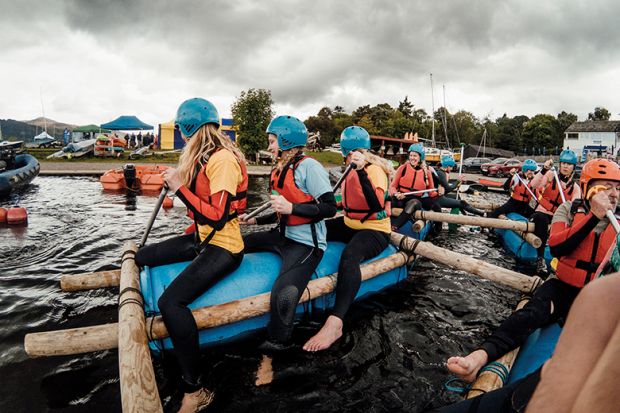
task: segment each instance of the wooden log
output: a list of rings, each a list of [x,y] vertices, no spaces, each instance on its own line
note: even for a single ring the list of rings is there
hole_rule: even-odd
[[[112,270],[89,273],[71,274],[62,275],[60,281],[61,290],[69,292],[94,289],[99,288],[114,287],[119,285],[121,270]]]
[[[504,229],[521,231],[524,232],[534,232],[534,225],[532,222],[516,221],[491,218],[485,218],[476,216],[447,214],[430,211],[417,211],[412,215],[416,219],[427,220],[457,224],[478,226],[483,227]]]
[[[76,354],[113,348],[117,346],[118,324],[106,324],[97,326],[26,334],[24,341],[26,353],[31,357],[37,357]],[[218,305],[194,309],[192,313],[199,329],[210,328],[269,313],[270,299],[270,292]],[[398,252],[389,256],[361,266],[362,280],[366,280],[407,263],[411,260],[410,256],[402,252]],[[300,302],[305,302],[333,291],[336,285],[337,273],[308,282],[308,287],[301,297]],[[153,317],[146,320],[151,339],[167,338],[168,334],[161,317]]]
[[[415,232],[420,232],[425,226],[426,225],[426,221],[422,220],[416,220],[412,225],[412,230]]]
[[[122,408],[123,412],[163,412],[156,381],[147,338],[144,313],[143,300],[140,292],[139,271],[134,259],[137,247],[133,241],[129,241],[124,244],[120,281],[120,288],[118,314],[118,328],[119,370]]]
[[[481,201],[469,200],[470,199],[466,200],[469,205],[475,208],[489,211],[497,209],[497,208],[502,205],[499,204],[491,203]]]
[[[500,388],[505,384],[501,376],[492,370],[484,370],[479,375],[466,396],[467,399],[475,397]],[[509,373],[519,352],[519,348],[516,348],[495,361],[504,366],[505,370]],[[518,303],[516,310],[520,309],[530,300],[524,299]]]
[[[391,235],[391,242],[406,252],[422,256],[451,267],[456,268],[492,281],[509,286],[525,293],[532,293],[542,282],[542,278],[535,276],[532,277],[479,260],[473,258],[465,255],[436,246],[429,242],[421,241],[393,232]]]
[[[530,232],[515,231],[518,235],[535,248],[539,248],[542,244],[542,243],[541,239],[532,233]],[[509,219],[509,218],[502,214],[497,218],[504,219]]]

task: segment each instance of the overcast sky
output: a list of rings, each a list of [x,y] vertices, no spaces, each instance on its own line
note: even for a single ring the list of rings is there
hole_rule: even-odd
[[[172,119],[180,102],[196,95],[213,101],[224,116],[230,116],[230,104],[247,88],[271,89],[277,114],[293,114],[304,119],[322,107],[340,105],[349,112],[364,104],[388,103],[395,107],[407,94],[415,106],[431,111],[430,73],[434,74],[435,108],[443,104],[442,84],[446,86],[446,105],[452,112],[463,108],[480,117],[525,114],[573,112],[582,120],[598,105],[610,109],[613,119],[620,119],[620,3],[616,0],[591,1],[489,0],[438,1],[406,0],[382,1],[273,1],[68,0],[30,1],[0,0],[0,118],[24,120],[41,116],[41,95],[47,118],[74,124],[103,123],[125,114],[134,114],[151,125]]]

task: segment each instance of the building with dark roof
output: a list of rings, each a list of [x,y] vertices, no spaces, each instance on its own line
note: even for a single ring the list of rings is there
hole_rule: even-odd
[[[588,153],[593,152],[597,156],[611,155],[615,157],[618,153],[618,143],[620,140],[620,121],[585,121],[583,122],[575,122],[568,127],[565,132],[564,144],[564,148],[571,149],[577,154],[581,161],[585,160]]]

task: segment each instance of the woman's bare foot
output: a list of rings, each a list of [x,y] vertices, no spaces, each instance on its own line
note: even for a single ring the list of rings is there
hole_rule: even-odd
[[[304,344],[303,349],[307,351],[314,352],[327,349],[337,340],[342,336],[343,321],[339,318],[333,315],[328,317],[325,323],[318,333],[311,338]]]
[[[465,381],[472,382],[476,379],[478,372],[488,361],[488,354],[483,350],[477,350],[464,357],[452,357],[447,360],[447,368],[454,374],[455,374]]]
[[[256,378],[255,385],[260,386],[269,384],[273,381],[272,358],[268,356],[264,355],[263,356],[261,363],[256,373]]]
[[[182,402],[181,407],[178,411],[178,413],[193,413],[198,412],[210,405],[214,398],[214,393],[209,390],[205,388],[203,388],[193,393],[185,393]]]

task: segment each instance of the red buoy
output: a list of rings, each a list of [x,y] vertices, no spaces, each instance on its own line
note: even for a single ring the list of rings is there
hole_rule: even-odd
[[[23,224],[27,222],[27,212],[25,208],[19,207],[13,207],[8,210],[7,215],[7,223],[10,225],[16,225]]]
[[[166,196],[164,199],[163,204],[163,208],[168,209],[173,207],[173,201],[170,197]]]
[[[5,208],[0,207],[0,224],[8,222],[7,221],[7,209]]]

